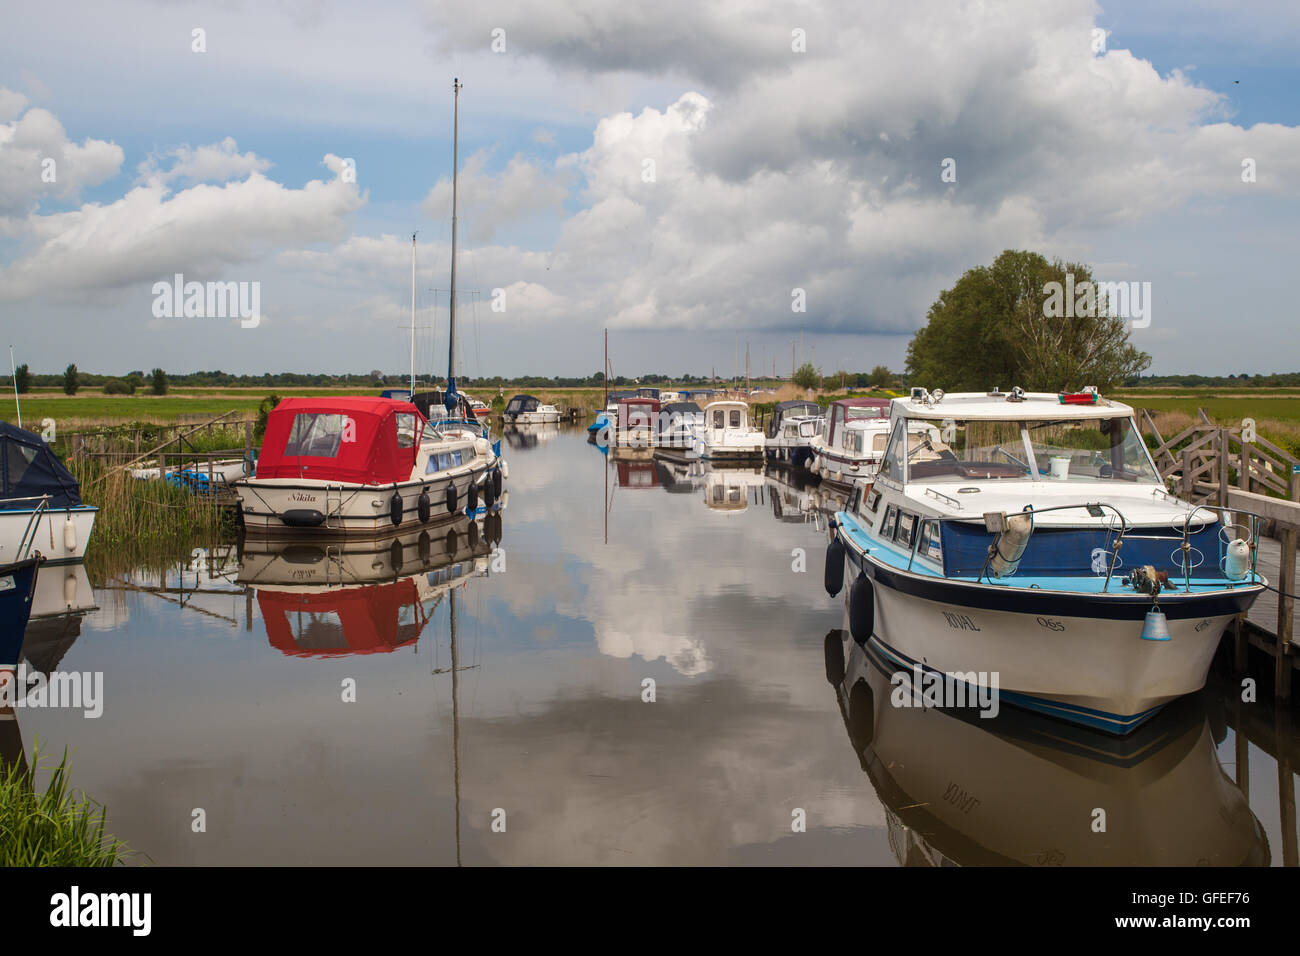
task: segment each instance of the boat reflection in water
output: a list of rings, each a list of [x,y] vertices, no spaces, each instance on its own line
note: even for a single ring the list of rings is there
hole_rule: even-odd
[[[750,503],[759,501],[766,486],[766,479],[762,467],[720,467],[712,466],[705,471],[703,485],[703,496],[706,506],[711,510],[727,513],[738,513],[747,510]]]
[[[850,741],[885,808],[891,850],[901,865],[1164,866],[1269,865],[1270,853],[1266,835],[1243,793],[1222,770],[1214,744],[1226,734],[1226,721],[1212,719],[1210,696],[1201,693],[1176,702],[1128,737],[1117,738],[1005,706],[993,718],[980,717],[978,710],[923,707],[909,679],[891,685],[892,666],[851,639],[847,630],[832,630],[825,638],[826,674],[835,689]],[[1095,832],[1104,814],[1104,832]]]
[[[83,562],[75,563],[43,568],[38,578],[30,617],[23,642],[22,654],[30,671],[37,671],[48,676],[54,671],[80,635],[83,617],[99,608]]]
[[[256,541],[243,553],[239,582],[251,587],[255,592],[270,644],[286,655],[308,657],[385,653],[416,644],[436,603],[453,588],[488,571],[491,550],[501,539],[501,514],[493,511],[477,521],[464,516],[450,524],[377,541],[350,541],[327,545]]]
[[[535,449],[539,444],[551,441],[560,434],[561,427],[558,421],[544,423],[533,423],[507,424],[503,426],[502,434],[509,448],[519,450]]]

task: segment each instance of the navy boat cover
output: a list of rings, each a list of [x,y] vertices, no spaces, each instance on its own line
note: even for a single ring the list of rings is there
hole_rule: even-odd
[[[0,464],[3,480],[3,494],[0,498],[0,509],[21,509],[33,507],[34,503],[12,500],[43,495],[51,495],[50,506],[62,508],[76,507],[82,504],[77,481],[40,436],[7,423],[0,422],[0,442],[3,446]]]

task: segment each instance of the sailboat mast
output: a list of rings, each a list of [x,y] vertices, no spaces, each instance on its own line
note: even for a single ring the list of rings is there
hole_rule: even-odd
[[[445,403],[448,410],[454,410],[457,403],[454,378],[454,357],[456,297],[457,203],[458,156],[458,95],[461,88],[458,78],[453,80],[454,108],[453,135],[453,201],[451,235],[451,271],[449,309],[449,347],[448,370],[448,389]]]
[[[413,399],[415,392],[415,336],[416,314],[416,233],[412,234],[412,269],[411,302],[410,349],[410,391]]]

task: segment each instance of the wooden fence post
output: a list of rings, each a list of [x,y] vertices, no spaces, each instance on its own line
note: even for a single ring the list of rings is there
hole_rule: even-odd
[[[1278,581],[1278,614],[1277,631],[1278,649],[1275,678],[1275,696],[1280,700],[1290,700],[1291,664],[1290,660],[1293,631],[1294,599],[1288,595],[1294,594],[1297,545],[1297,532],[1294,525],[1281,525],[1279,535],[1281,547]],[[1293,473],[1289,478],[1289,499],[1296,500],[1298,477]]]

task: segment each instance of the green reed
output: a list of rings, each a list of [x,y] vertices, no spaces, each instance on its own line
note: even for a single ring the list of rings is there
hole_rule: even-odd
[[[106,810],[83,794],[70,789],[66,749],[59,764],[51,770],[48,784],[42,792],[35,783],[40,751],[34,753],[31,765],[21,761],[0,768],[0,866],[49,866],[108,867],[122,861],[126,845],[105,832]]]

